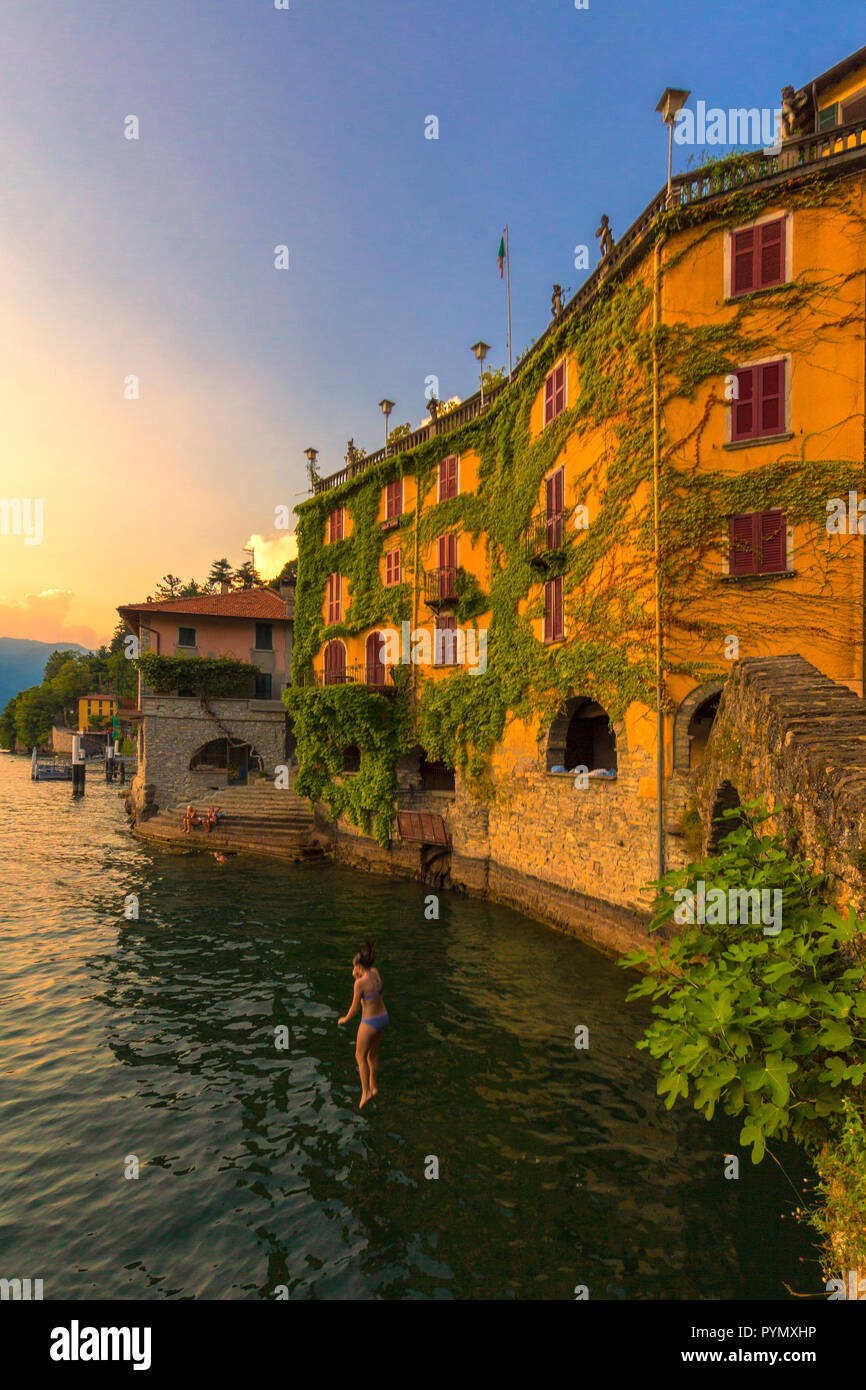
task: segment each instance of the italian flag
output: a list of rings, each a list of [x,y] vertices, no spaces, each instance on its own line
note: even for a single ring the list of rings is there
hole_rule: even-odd
[[[498,263],[500,271],[500,278],[504,278],[505,245],[504,234],[501,239],[498,254]]]

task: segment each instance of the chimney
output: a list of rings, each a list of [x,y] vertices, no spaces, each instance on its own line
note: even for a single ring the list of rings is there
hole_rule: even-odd
[[[230,593],[231,589],[231,585],[230,580],[224,579],[220,581],[220,594],[223,595]]]

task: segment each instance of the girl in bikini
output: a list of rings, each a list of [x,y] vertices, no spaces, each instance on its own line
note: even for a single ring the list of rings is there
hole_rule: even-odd
[[[369,940],[354,958],[352,974],[355,982],[352,1004],[347,1014],[338,1020],[339,1025],[346,1023],[357,1011],[360,1005],[362,1015],[356,1041],[356,1057],[362,1088],[360,1109],[378,1092],[378,1050],[383,1031],[389,1020],[384,1004],[382,979],[378,971],[374,969],[375,947]]]

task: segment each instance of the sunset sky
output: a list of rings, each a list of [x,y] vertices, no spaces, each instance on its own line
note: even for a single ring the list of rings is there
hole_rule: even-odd
[[[90,0],[48,7],[19,2],[6,8],[0,70],[0,127],[4,148],[0,235],[3,330],[0,341],[0,497],[43,499],[44,537],[39,546],[0,534],[0,635],[97,644],[112,633],[118,603],[144,599],[165,572],[202,579],[218,555],[240,564],[250,537],[266,577],[290,554],[287,534],[274,531],[275,508],[295,505],[306,492],[304,447],[319,447],[322,473],[342,467],[347,438],[371,450],[384,442],[379,398],[397,401],[391,424],[424,419],[425,378],[435,373],[442,397],[469,396],[478,384],[470,345],[480,337],[492,345],[490,365],[506,363],[505,298],[495,259],[503,224],[511,223],[514,356],[547,326],[552,282],[574,291],[586,275],[572,266],[576,244],[588,244],[597,263],[596,227],[604,210],[619,237],[664,183],[668,141],[655,105],[665,85],[688,87],[710,106],[778,106],[781,85],[805,83],[866,42],[862,3],[845,0],[819,12],[804,0],[759,7],[739,0],[694,19],[694,1],[594,0],[581,12],[568,0],[293,0],[287,11],[266,0]],[[274,269],[274,247],[288,245],[290,269]],[[427,116],[439,117],[439,140],[424,139]],[[123,398],[129,375],[140,380],[140,400]],[[138,141],[123,137],[129,114],[141,123]]]

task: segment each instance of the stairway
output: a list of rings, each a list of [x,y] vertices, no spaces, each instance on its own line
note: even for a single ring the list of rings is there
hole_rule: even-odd
[[[276,790],[270,782],[244,787],[222,788],[209,794],[207,798],[198,798],[162,812],[137,826],[137,831],[145,837],[182,844],[188,848],[264,854],[294,860],[321,857],[324,851],[318,835],[309,801],[290,790]],[[209,833],[204,825],[185,833],[181,825],[189,803],[203,817],[212,804],[221,810],[220,824]]]

